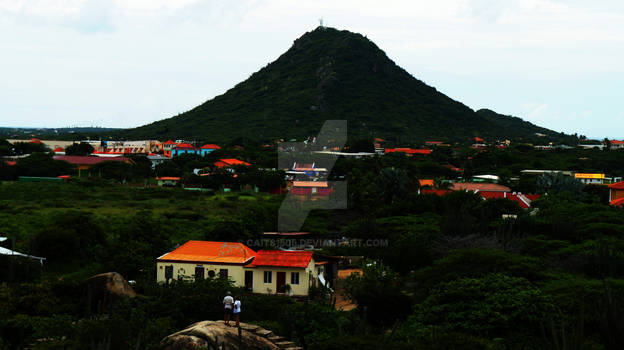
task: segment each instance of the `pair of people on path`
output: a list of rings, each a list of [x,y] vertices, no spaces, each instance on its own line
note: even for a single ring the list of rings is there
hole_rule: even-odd
[[[236,299],[233,298],[231,292],[228,291],[226,296],[224,297],[223,302],[225,315],[224,316],[225,325],[230,326],[230,320],[232,315],[234,315],[236,322],[236,327],[239,327],[241,307],[240,297],[237,296]]]

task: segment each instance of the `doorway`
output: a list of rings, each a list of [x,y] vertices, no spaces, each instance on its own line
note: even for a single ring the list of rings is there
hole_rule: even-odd
[[[277,272],[276,288],[278,293],[284,293],[284,287],[286,283],[286,273],[284,272]]]
[[[245,288],[249,291],[253,291],[253,271],[245,271],[244,282]]]
[[[195,269],[195,280],[204,279],[204,270],[203,266],[196,266]]]

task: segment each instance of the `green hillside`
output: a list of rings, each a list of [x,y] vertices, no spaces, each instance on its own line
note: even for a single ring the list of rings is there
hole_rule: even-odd
[[[348,119],[349,137],[378,137],[397,142],[416,142],[428,139],[452,140],[466,140],[474,136],[504,139],[531,138],[534,133],[539,132],[559,137],[558,133],[537,127],[518,118],[507,117],[491,112],[477,112],[441,93],[412,76],[392,61],[371,41],[359,34],[320,27],[296,40],[291,48],[279,58],[223,94],[185,113],[140,127],[123,131],[120,136],[128,138],[182,138],[221,142],[237,139],[260,140],[300,138],[317,134],[324,121],[330,119]]]

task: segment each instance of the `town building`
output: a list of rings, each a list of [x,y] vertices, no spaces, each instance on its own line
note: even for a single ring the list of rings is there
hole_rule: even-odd
[[[55,160],[65,161],[75,166],[78,170],[78,177],[81,177],[83,171],[88,171],[88,175],[91,176],[91,173],[89,172],[90,168],[97,164],[100,164],[106,162],[120,162],[128,164],[132,164],[132,160],[129,158],[120,156],[116,157],[108,157],[86,156],[59,155],[58,155],[53,156],[54,161]]]
[[[385,154],[392,153],[403,153],[409,156],[416,154],[422,155],[426,155],[431,154],[432,150],[428,149],[422,149],[402,148],[386,148],[385,150]]]
[[[180,177],[157,177],[156,180],[159,187],[173,187],[177,186],[181,179]]]
[[[237,159],[219,159],[218,161],[213,164],[218,168],[230,168],[236,166],[251,166],[251,164]]]
[[[307,296],[310,288],[317,285],[316,282],[319,277],[324,280],[323,273],[324,266],[316,263],[312,251],[291,251],[269,250],[261,250],[257,252],[252,263],[245,268],[246,272],[249,271],[253,273],[253,292],[263,294],[288,293],[297,296]]]
[[[251,290],[253,286],[253,271],[246,271],[242,268],[251,262],[256,254],[253,250],[241,243],[229,242],[196,241],[192,240],[172,251],[157,258],[157,281],[166,283],[172,280],[193,280],[197,278],[218,277],[232,280],[235,286],[246,286]]]
[[[337,258],[319,255],[311,251],[260,250],[256,252],[241,243],[202,241],[189,241],[176,249],[157,258],[157,273],[156,278],[158,283],[168,283],[173,280],[179,280],[192,281],[199,278],[219,278],[230,279],[235,286],[244,287],[253,293],[266,294],[282,293],[297,296],[307,296],[311,287],[319,285],[330,287],[334,285],[337,274]]]
[[[618,206],[623,206],[624,204],[624,181],[620,182],[619,182],[609,185],[609,201],[611,205]]]

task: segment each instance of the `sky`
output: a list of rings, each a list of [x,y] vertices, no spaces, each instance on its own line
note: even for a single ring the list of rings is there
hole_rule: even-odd
[[[488,0],[402,1],[334,0],[328,1],[246,0],[0,0],[0,126],[29,127],[101,126],[108,127],[135,127],[182,113],[226,91],[284,53],[296,38],[318,27],[320,17],[327,26],[361,33],[376,43],[388,56],[412,75],[473,109],[488,108],[500,113],[517,116],[550,129],[598,138],[624,138],[624,2],[620,0]]]

